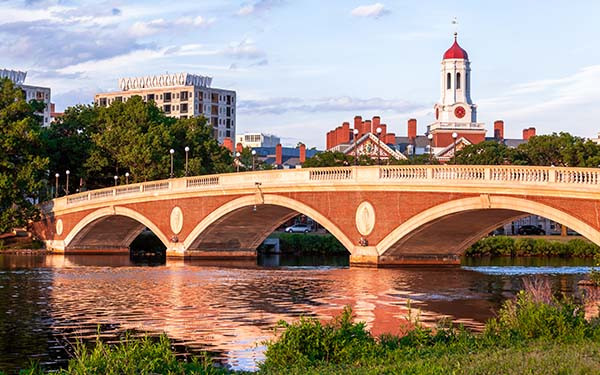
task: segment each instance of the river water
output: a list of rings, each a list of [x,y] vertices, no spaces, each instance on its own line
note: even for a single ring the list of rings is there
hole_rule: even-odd
[[[422,322],[433,324],[444,317],[478,330],[496,312],[503,301],[513,296],[522,286],[523,278],[532,276],[548,278],[556,292],[575,293],[577,282],[589,271],[590,261],[583,260],[515,259],[481,259],[464,261],[462,267],[439,267],[392,269],[348,268],[348,257],[310,258],[263,257],[257,262],[194,262],[170,261],[161,265],[134,263],[126,256],[0,255],[0,368],[12,372],[34,359],[50,368],[64,366],[76,340],[94,340],[98,334],[108,340],[115,340],[126,331],[154,335],[166,332],[182,355],[208,350],[225,365],[238,369],[252,370],[263,357],[264,341],[273,337],[273,328],[279,320],[292,321],[303,315],[317,317],[326,320],[340,313],[344,306],[351,305],[358,319],[366,322],[373,333],[400,333],[406,326],[408,313],[419,314]]]

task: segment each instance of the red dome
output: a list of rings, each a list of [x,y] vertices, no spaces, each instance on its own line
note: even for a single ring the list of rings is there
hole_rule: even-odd
[[[461,48],[457,42],[457,36],[455,32],[455,39],[453,45],[444,53],[443,57],[444,61],[446,59],[468,59],[468,55],[466,51],[462,48]]]

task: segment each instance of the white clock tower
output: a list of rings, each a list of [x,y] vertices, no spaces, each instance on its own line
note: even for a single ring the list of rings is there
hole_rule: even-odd
[[[444,147],[455,141],[452,136],[453,132],[472,143],[479,143],[485,139],[485,132],[484,123],[477,123],[477,107],[472,101],[470,95],[470,83],[471,73],[470,64],[467,52],[458,45],[457,38],[457,33],[454,33],[454,44],[446,51],[441,62],[440,102],[434,105],[435,117],[435,122],[428,126],[428,133],[433,134],[433,147]]]

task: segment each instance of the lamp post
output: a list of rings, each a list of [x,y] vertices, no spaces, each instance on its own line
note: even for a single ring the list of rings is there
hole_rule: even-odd
[[[354,136],[353,138],[354,144],[354,155],[355,159],[354,161],[355,166],[358,166],[358,156],[357,143],[357,139],[359,132],[359,130],[355,128],[354,128],[353,132]]]
[[[114,178],[114,186],[117,186],[118,182],[118,178],[120,178],[116,175],[112,178]]]
[[[66,195],[69,195],[69,180],[70,170],[66,170]]]
[[[188,169],[189,153],[190,149],[187,145],[184,150],[185,150],[185,155],[186,153],[185,160],[185,176],[188,176]]]
[[[58,174],[60,173],[56,173],[55,176],[55,197],[58,198],[58,180],[60,175]]]
[[[452,133],[453,143],[453,152],[454,164],[456,164],[456,141],[458,136],[459,135],[455,132]]]
[[[255,168],[255,160],[256,150],[252,150],[251,152],[252,156],[252,169],[254,172]]]
[[[430,132],[427,137],[429,142],[429,163],[432,164],[432,159],[433,155],[432,144],[433,136]]]
[[[170,155],[170,178],[174,178],[173,163],[173,159],[175,150],[174,149],[170,149],[169,151]]]
[[[239,172],[240,160],[240,156],[241,156],[240,152],[236,152],[235,157],[236,155],[236,171]]]
[[[381,126],[376,129],[378,141],[378,165],[381,165],[381,142],[380,138],[382,130]]]
[[[128,181],[129,176],[130,176],[129,172],[126,172],[125,174],[126,180],[126,184],[127,186],[129,182]]]

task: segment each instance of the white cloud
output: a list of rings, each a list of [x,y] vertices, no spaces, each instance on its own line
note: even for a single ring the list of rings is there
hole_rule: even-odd
[[[369,5],[362,5],[355,8],[351,11],[351,16],[361,17],[365,17],[378,18],[385,15],[389,14],[391,12],[381,3],[376,3]]]
[[[253,41],[249,39],[245,39],[238,43],[233,43],[227,48],[223,52],[223,54],[238,59],[263,59],[267,55],[263,50],[259,49]]]
[[[139,21],[134,23],[129,30],[131,35],[138,37],[143,37],[153,35],[165,30],[181,28],[179,31],[190,31],[191,28],[202,28],[210,26],[215,22],[214,18],[207,19],[200,16],[194,17],[184,17],[174,20],[167,20],[160,18],[149,21]]]
[[[281,5],[285,3],[285,0],[260,0],[249,3],[245,3],[238,9],[237,14],[239,16],[248,16],[262,13],[271,9],[275,6]]]

